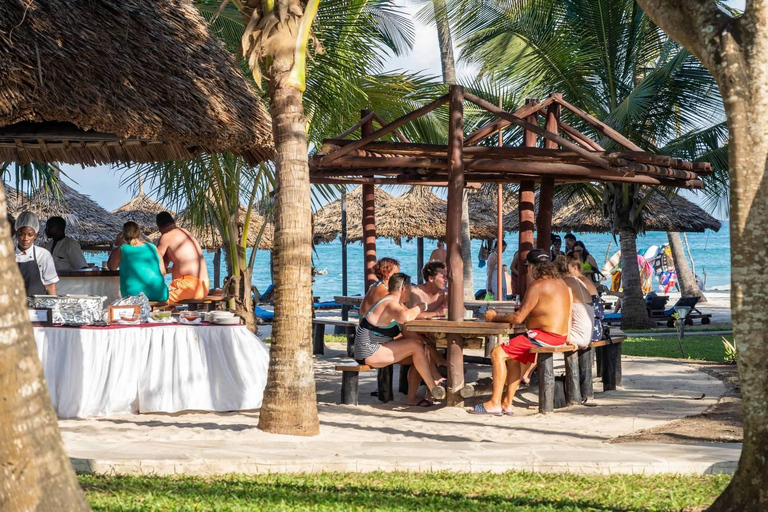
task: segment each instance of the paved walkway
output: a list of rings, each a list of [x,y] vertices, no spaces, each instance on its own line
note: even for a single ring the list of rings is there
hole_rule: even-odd
[[[425,409],[405,406],[400,402],[381,404],[369,395],[376,385],[373,371],[361,376],[360,407],[337,405],[341,378],[332,365],[345,360],[339,347],[317,361],[316,371],[321,429],[320,436],[304,438],[267,434],[257,428],[258,412],[154,414],[59,421],[66,447],[78,471],[172,474],[176,473],[197,474],[394,470],[506,471],[511,469],[541,471],[570,471],[586,473],[703,473],[735,471],[741,444],[687,444],[609,443],[613,438],[702,412],[717,401],[724,391],[721,382],[678,361],[624,358],[623,390],[597,394],[590,406],[576,406],[544,416],[537,414],[535,388],[518,395],[515,417],[476,417],[459,408],[438,407]],[[489,374],[488,367],[469,366],[467,381]]]

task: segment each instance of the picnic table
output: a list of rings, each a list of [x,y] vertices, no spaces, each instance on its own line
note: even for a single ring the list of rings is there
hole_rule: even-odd
[[[507,323],[472,320],[453,321],[442,319],[424,319],[408,322],[403,327],[403,331],[424,334],[431,334],[438,333],[445,334],[447,338],[448,386],[447,402],[449,406],[463,406],[464,398],[459,394],[464,385],[464,364],[465,358],[463,353],[464,339],[471,338],[505,335],[519,331],[520,326],[513,326]]]
[[[359,308],[364,298],[362,294],[357,296],[334,296],[334,301],[344,306],[358,307]]]
[[[484,306],[494,309],[503,310],[511,310],[516,307],[516,306],[514,301],[495,301],[473,300],[468,300],[464,302],[465,309],[476,310]],[[344,306],[360,307],[364,298],[361,294],[357,296],[334,296],[334,300],[338,303]]]

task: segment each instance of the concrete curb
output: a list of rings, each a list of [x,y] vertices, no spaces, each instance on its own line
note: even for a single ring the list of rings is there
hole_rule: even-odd
[[[359,456],[343,458],[342,454],[329,449],[323,453],[308,453],[298,448],[284,457],[275,457],[274,453],[261,457],[202,459],[190,454],[188,458],[147,460],[119,460],[70,458],[76,471],[83,473],[147,475],[185,475],[208,476],[230,474],[255,475],[273,473],[297,473],[398,471],[421,472],[440,471],[501,473],[506,471],[567,472],[582,474],[733,474],[736,469],[742,445],[738,443],[700,444],[684,444],[628,443],[616,444],[598,443],[587,449],[568,446],[528,449],[517,446],[495,446],[488,450],[481,448],[448,448],[429,443],[423,457],[385,456],[378,446],[374,447],[366,443],[359,446]],[[452,460],[434,457],[440,453],[450,453]]]

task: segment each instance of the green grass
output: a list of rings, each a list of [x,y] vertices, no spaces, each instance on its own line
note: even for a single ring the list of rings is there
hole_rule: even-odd
[[[694,327],[690,326],[686,326],[685,333],[694,332],[725,331],[729,331],[733,329],[732,324],[725,324],[723,325],[718,325],[698,326]],[[655,333],[662,333],[677,332],[676,328],[671,328],[663,327],[665,328],[645,329],[627,329],[623,332],[630,333],[645,333],[651,336]]]
[[[687,507],[709,505],[724,489],[731,477],[723,475],[693,476],[657,475],[578,476],[571,474],[544,474],[513,472],[494,474],[422,473],[333,473],[302,475],[229,476],[213,478],[179,477],[80,475],[79,480],[94,511],[190,511],[205,510],[228,511],[294,510],[345,511],[349,510],[428,511],[516,510],[528,511],[627,510],[637,511],[680,510]]]
[[[622,354],[634,356],[676,358],[682,358],[677,337],[673,336],[667,337],[651,337],[627,338],[622,345]],[[703,360],[723,363],[725,355],[725,350],[721,340],[722,336],[703,336],[699,335],[693,336],[686,335],[682,342],[687,359]],[[733,335],[724,337],[732,343]]]

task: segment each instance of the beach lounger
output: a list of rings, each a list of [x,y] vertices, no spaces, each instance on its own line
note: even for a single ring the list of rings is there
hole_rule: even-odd
[[[272,322],[274,318],[274,312],[266,310],[254,304],[254,314],[256,318],[261,320],[265,322]]]

